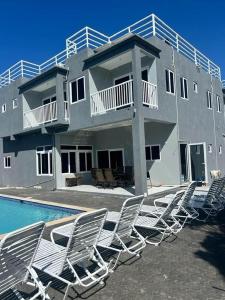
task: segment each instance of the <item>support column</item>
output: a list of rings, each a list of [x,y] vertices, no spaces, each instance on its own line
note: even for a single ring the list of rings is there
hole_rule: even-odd
[[[64,85],[63,87],[64,79],[64,75],[58,73],[56,76],[56,94],[57,112],[57,119],[59,123],[64,123],[65,121],[65,116],[64,99]]]
[[[64,187],[63,176],[62,177],[61,162],[61,151],[60,136],[56,134],[53,134],[53,172],[55,173],[53,173],[55,181],[55,188],[58,189]]]
[[[132,62],[133,84],[134,110],[132,122],[132,128],[133,150],[134,171],[135,185],[135,194],[138,195],[143,194],[147,194],[147,181],[146,168],[145,145],[145,135],[144,120],[143,109],[142,92],[141,69],[141,58],[140,47],[134,46],[132,53]]]

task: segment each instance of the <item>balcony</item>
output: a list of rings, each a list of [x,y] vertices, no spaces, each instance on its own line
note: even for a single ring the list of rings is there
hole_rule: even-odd
[[[130,80],[103,90],[97,92],[91,95],[90,99],[91,103],[91,116],[95,116],[98,115],[103,114],[109,111],[117,110],[128,107],[133,105],[133,79]],[[142,97],[143,105],[147,106],[153,109],[158,109],[157,86],[149,82],[142,80]]]
[[[32,110],[26,111],[28,112],[24,112],[24,119],[23,117],[24,123],[24,129],[30,128],[37,127],[43,124],[48,124],[57,121],[57,102],[55,101],[38,107]],[[69,121],[69,111],[68,102],[64,100],[64,113],[65,121]]]

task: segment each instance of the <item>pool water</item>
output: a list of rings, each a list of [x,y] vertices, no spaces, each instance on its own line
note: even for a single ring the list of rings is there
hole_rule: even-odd
[[[83,211],[69,209],[57,206],[52,206],[33,202],[29,202],[25,200],[19,200],[11,198],[5,197],[0,196],[0,234],[4,234],[9,232],[31,224],[36,222],[41,221],[47,222],[81,213]]]

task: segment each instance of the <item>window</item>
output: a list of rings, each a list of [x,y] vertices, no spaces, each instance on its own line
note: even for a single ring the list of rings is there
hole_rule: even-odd
[[[6,104],[3,104],[2,107],[2,113],[5,113],[6,111]]]
[[[52,146],[45,146],[41,147],[37,147],[36,153],[37,165],[37,174],[40,175],[52,175]]]
[[[183,77],[180,78],[181,94],[181,98],[186,99],[188,99],[188,90],[187,79]]]
[[[167,69],[165,70],[166,80],[166,90],[168,93],[175,94],[174,73],[171,71]]]
[[[221,104],[220,97],[218,94],[216,97],[217,111],[217,112],[221,112]]]
[[[209,91],[207,91],[207,105],[208,109],[212,109],[212,93]]]
[[[117,169],[124,166],[124,158],[123,149],[110,149],[108,150],[98,150],[97,153],[98,168],[108,168]]]
[[[161,159],[160,154],[160,145],[149,145],[145,147],[146,156],[146,160],[159,160]]]
[[[11,156],[7,156],[5,157],[4,158],[4,168],[11,168]]]
[[[85,95],[85,77],[81,77],[70,83],[70,88],[71,102],[74,103],[75,103],[81,100],[84,100],[86,96]]]
[[[79,156],[79,171],[82,172],[86,172],[91,170],[92,166],[92,152],[88,151],[82,152],[84,151],[80,151],[78,152]]]
[[[219,154],[222,154],[222,145],[220,145],[219,148]]]
[[[13,104],[13,109],[16,109],[18,106],[18,99],[14,99],[12,100]]]
[[[198,93],[198,86],[197,82],[193,82],[193,89],[196,94]]]
[[[209,144],[208,147],[208,153],[212,153],[212,144]]]
[[[62,173],[65,173],[70,174],[68,173],[85,172],[90,171],[92,167],[92,146],[80,146],[66,145],[62,145],[61,148],[61,157],[62,169]]]

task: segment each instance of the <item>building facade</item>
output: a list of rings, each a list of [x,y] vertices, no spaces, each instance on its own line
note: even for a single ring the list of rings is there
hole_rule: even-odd
[[[38,186],[51,189],[65,187],[65,178],[70,174],[80,174],[83,183],[92,183],[91,168],[112,168],[133,166],[136,194],[147,193],[147,176],[153,185],[172,185],[194,180],[210,182],[210,171],[220,169],[224,174],[225,164],[224,121],[224,108],[220,68],[211,61],[154,15],[151,15],[110,37],[87,27],[75,34],[67,40],[66,49],[52,59],[39,65],[22,61],[0,75],[0,119],[1,123],[0,162],[1,173],[0,182],[1,186],[24,187]]]

